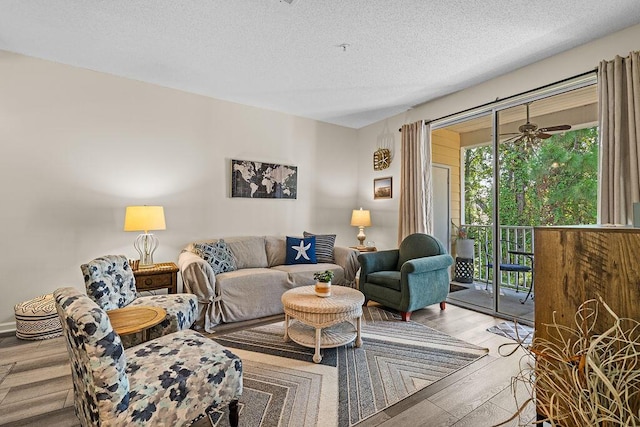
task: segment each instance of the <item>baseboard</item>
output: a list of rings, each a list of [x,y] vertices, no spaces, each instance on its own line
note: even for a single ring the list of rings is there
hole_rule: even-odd
[[[0,335],[10,334],[14,334],[16,330],[16,326],[15,322],[8,322],[4,323],[0,323]]]

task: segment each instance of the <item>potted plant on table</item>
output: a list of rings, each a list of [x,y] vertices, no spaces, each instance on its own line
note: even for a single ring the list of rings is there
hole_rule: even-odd
[[[316,280],[315,289],[315,294],[320,297],[327,297],[331,296],[331,280],[333,279],[334,275],[333,271],[325,270],[326,271],[314,273],[314,279]]]
[[[475,240],[469,237],[466,226],[457,226],[452,220],[451,224],[454,231],[454,238],[456,255],[455,276],[455,281],[463,283],[473,283],[474,269],[474,256]]]
[[[456,234],[455,242],[456,248],[456,253],[459,258],[472,259],[474,258],[474,246],[475,242],[473,238],[469,238],[466,227],[463,226],[459,227],[454,223],[452,221],[452,224]]]

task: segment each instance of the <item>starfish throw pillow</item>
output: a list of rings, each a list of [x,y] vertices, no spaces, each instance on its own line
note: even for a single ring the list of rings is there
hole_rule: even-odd
[[[294,237],[286,236],[286,265],[299,264],[317,264],[316,255],[316,241],[315,236],[305,238],[301,237]]]

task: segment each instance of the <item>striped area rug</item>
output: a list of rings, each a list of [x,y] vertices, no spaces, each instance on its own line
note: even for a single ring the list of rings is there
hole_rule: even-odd
[[[498,324],[487,329],[487,331],[512,339],[524,345],[530,345],[532,342],[534,332],[532,327],[511,321],[506,321]]]
[[[364,307],[362,327],[363,346],[359,348],[349,345],[333,349],[323,349],[321,364],[312,363],[313,350],[291,342],[283,343],[284,326],[282,322],[213,337],[219,343],[231,349],[242,358],[244,369],[244,392],[240,401],[241,425],[246,426],[352,426],[442,378],[481,358],[489,351],[457,339],[415,322],[402,322],[398,316],[376,307]],[[213,426],[228,426],[228,418],[226,412],[215,412],[210,415]]]

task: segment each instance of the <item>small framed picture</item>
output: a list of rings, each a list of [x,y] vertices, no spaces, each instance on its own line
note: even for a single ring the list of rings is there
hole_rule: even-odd
[[[385,177],[381,178],[374,179],[374,199],[392,199],[392,177]]]

